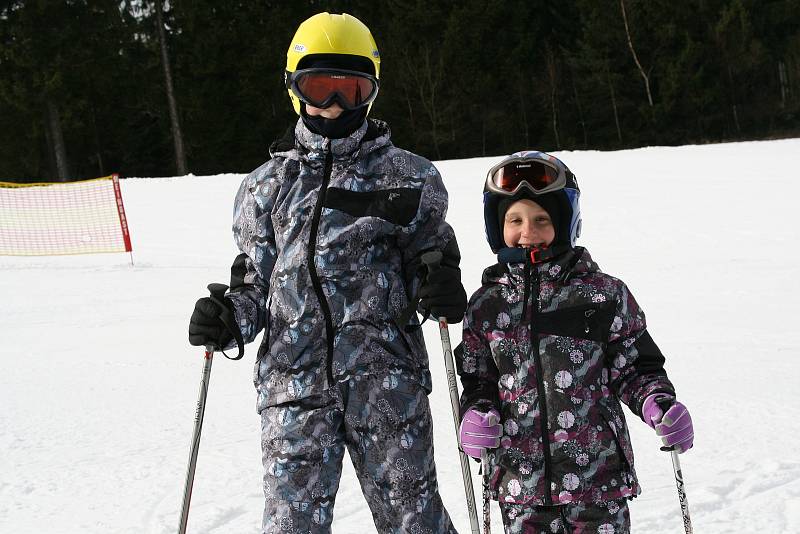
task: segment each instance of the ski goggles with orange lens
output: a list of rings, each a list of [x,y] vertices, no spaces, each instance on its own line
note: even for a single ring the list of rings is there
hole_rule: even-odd
[[[521,157],[504,160],[489,170],[484,190],[504,196],[513,196],[523,187],[527,188],[536,194],[541,194],[562,189],[566,186],[567,180],[565,170],[545,160]]]
[[[335,101],[346,110],[352,110],[368,105],[373,102],[377,95],[379,87],[377,77],[361,72],[337,69],[312,68],[298,70],[292,73],[286,72],[286,79],[287,87],[303,102],[317,108],[326,108],[332,105]]]

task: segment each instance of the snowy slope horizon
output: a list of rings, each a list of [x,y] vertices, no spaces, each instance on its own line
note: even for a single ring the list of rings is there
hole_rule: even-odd
[[[121,185],[132,236],[134,267],[125,254],[64,257],[0,257],[1,330],[0,363],[0,532],[13,534],[168,533],[176,532],[200,375],[202,351],[188,345],[186,327],[194,302],[211,282],[225,282],[236,251],[230,233],[231,207],[242,173],[212,176],[122,180]],[[650,332],[666,356],[668,373],[696,422],[695,448],[681,457],[695,533],[800,533],[800,420],[796,412],[800,336],[795,305],[800,300],[797,201],[800,190],[800,139],[696,146],[654,147],[612,152],[584,151],[556,152],[579,177],[584,232],[578,243],[588,248],[602,269],[626,281],[647,315]],[[262,503],[259,417],[256,413],[252,369],[257,343],[252,343],[242,362],[214,359],[189,523],[189,533],[260,533]],[[485,172],[500,156],[436,162],[451,196],[447,219],[456,231],[462,253],[463,280],[469,294],[478,287],[482,270],[494,261],[483,234],[481,191]],[[662,534],[683,532],[670,460],[651,429],[627,411],[643,495],[631,502],[633,531]],[[469,529],[437,326],[428,322],[425,331],[432,371],[436,458],[442,497],[460,533]],[[346,460],[334,517],[333,533],[376,531],[350,465]],[[497,505],[492,508],[494,532],[502,532]],[[452,327],[453,345],[460,341],[460,327]]]

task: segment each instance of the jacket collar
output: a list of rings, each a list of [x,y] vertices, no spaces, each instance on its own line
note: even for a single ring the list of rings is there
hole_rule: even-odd
[[[294,134],[297,144],[308,152],[309,158],[314,159],[324,158],[329,151],[335,159],[345,159],[360,154],[368,153],[378,148],[389,144],[391,133],[388,126],[385,122],[372,119],[365,120],[359,128],[347,137],[339,139],[330,139],[309,130],[302,119],[298,119],[294,129]]]
[[[588,251],[582,247],[576,247],[550,260],[530,266],[531,271],[537,273],[540,281],[552,281],[565,276],[599,271],[599,267],[592,259]],[[506,285],[514,285],[523,280],[525,269],[525,263],[498,263],[484,270],[482,284],[498,283]]]

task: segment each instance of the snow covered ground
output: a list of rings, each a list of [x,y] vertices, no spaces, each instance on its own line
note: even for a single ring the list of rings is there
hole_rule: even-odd
[[[5,534],[176,533],[202,363],[202,351],[188,346],[186,330],[191,307],[210,281],[227,282],[229,264],[236,252],[229,232],[231,204],[241,175],[124,180],[122,186],[133,239],[135,267],[126,255],[24,258],[0,257],[0,532]],[[602,268],[626,281],[647,313],[652,335],[667,356],[667,368],[696,425],[695,448],[681,457],[695,533],[800,533],[800,423],[797,386],[800,369],[800,301],[797,200],[800,195],[800,139],[765,142],[558,153],[580,178],[584,224],[582,239]],[[190,533],[259,533],[262,505],[259,422],[252,383],[253,344],[243,361],[214,360],[189,524]],[[458,233],[468,293],[478,287],[481,270],[493,260],[482,233],[481,191],[484,172],[499,157],[438,162],[452,199],[448,219]],[[681,533],[682,526],[669,455],[660,451],[653,431],[629,414],[638,472],[645,493],[631,503],[634,533]],[[460,532],[470,532],[436,325],[428,323],[425,330],[436,387],[433,393],[437,461],[443,498]],[[371,517],[347,462],[335,511],[334,533],[374,532]],[[501,531],[496,505],[493,509],[494,532]],[[454,344],[460,339],[459,328],[451,329]]]

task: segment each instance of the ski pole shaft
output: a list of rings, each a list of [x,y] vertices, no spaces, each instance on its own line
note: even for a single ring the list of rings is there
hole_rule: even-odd
[[[459,418],[460,406],[456,382],[455,369],[448,328],[446,319],[442,317],[439,321],[440,336],[444,353],[446,373],[450,396],[451,406],[454,420],[456,435],[457,437],[460,424]],[[477,515],[474,492],[471,473],[468,456],[459,448],[459,452],[462,474],[466,497],[468,512],[470,520],[471,530],[472,534],[480,534],[480,530]]]
[[[188,520],[188,514],[191,498],[196,464],[198,453],[208,387],[214,351],[214,347],[210,345],[206,345],[204,363],[198,399],[195,416],[194,428],[191,445],[189,462],[187,470],[179,528],[179,534],[185,534]]]
[[[662,448],[662,450],[669,450],[671,454],[674,474],[676,482],[678,495],[682,516],[685,534],[693,534],[692,526],[689,511],[688,502],[685,490],[683,476],[678,453],[672,448]]]
[[[447,321],[445,317],[438,318],[440,336],[445,364],[446,374],[457,441],[460,423],[460,406],[454,362]],[[459,456],[472,534],[481,534],[477,515],[469,458],[459,447]],[[422,255],[422,261],[431,272],[438,268],[443,254],[439,251],[431,251]]]
[[[484,448],[481,455],[482,479],[483,507],[483,534],[491,534],[490,507],[491,496],[490,495],[490,476],[488,454]]]
[[[693,534],[692,526],[689,512],[688,501],[685,490],[683,476],[678,453],[673,446],[664,446],[660,449],[671,453],[672,462],[682,516],[685,534]],[[656,399],[656,403],[665,415],[673,403],[673,399],[669,398]]]

